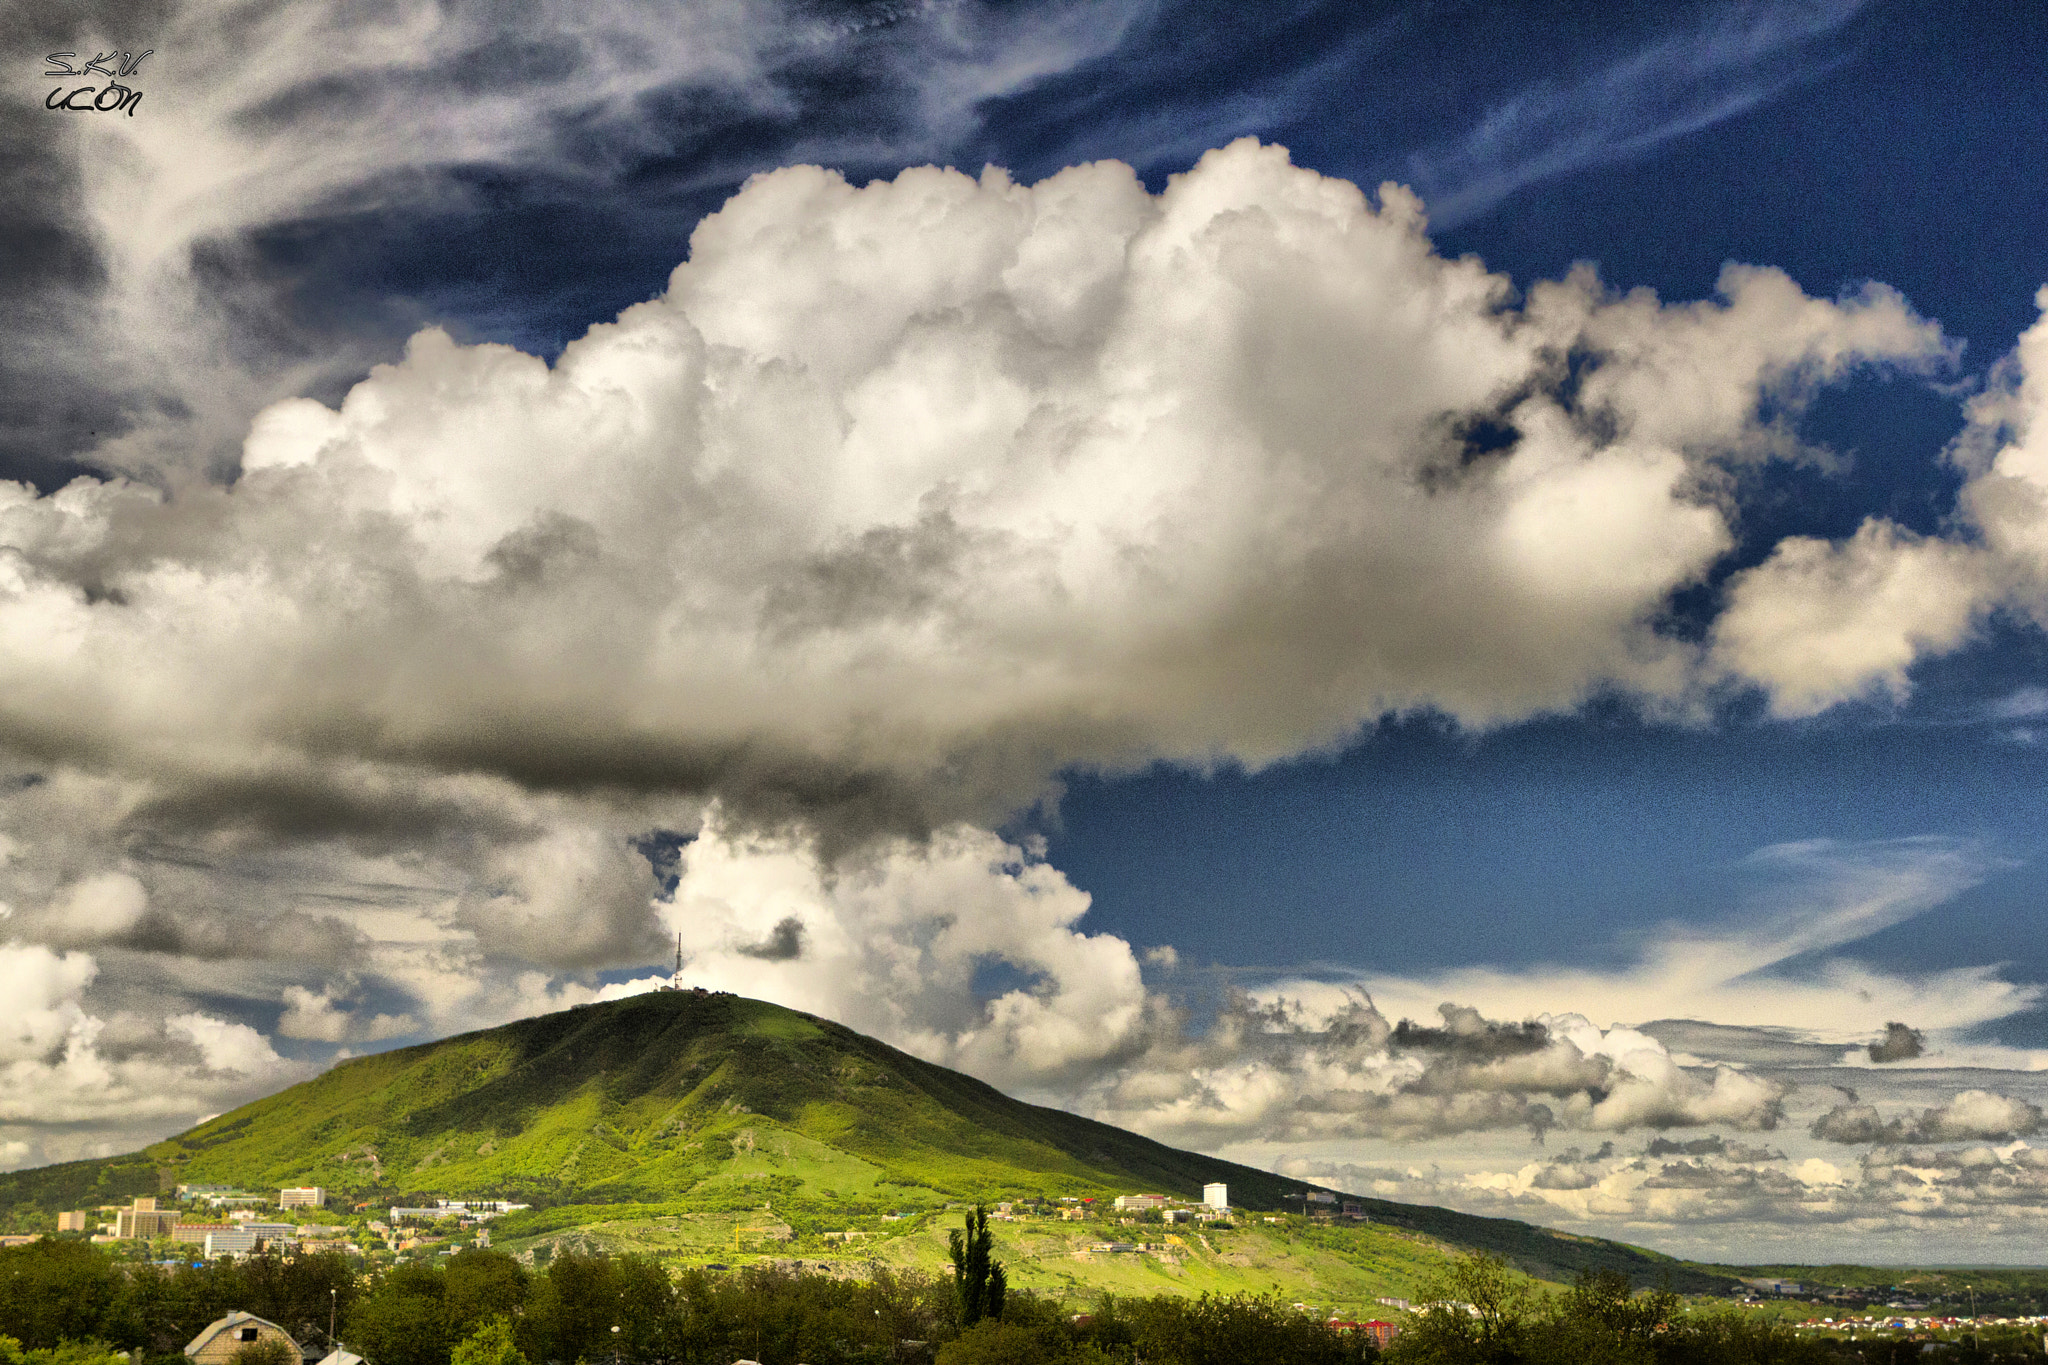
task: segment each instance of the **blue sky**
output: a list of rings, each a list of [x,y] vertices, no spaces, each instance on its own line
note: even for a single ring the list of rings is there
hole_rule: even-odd
[[[2048,302],[2048,98],[2033,73],[2044,21],[2023,6],[1785,3],[1570,7],[1142,1],[599,5],[506,18],[487,7],[294,3],[239,17],[182,4],[51,6],[7,21],[0,457],[0,878],[10,1089],[60,1098],[0,1111],[0,1158],[13,1166],[129,1147],[354,1053],[653,985],[662,945],[683,934],[691,978],[819,1010],[1025,1095],[1311,1178],[1730,1258],[1814,1245],[1863,1258],[2010,1261],[2048,1213],[2042,765],[2048,764]],[[47,110],[49,53],[143,52],[133,117]]]

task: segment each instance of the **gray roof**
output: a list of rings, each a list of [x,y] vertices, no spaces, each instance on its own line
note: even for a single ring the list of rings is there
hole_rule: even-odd
[[[202,1329],[184,1349],[186,1356],[195,1355],[221,1333],[239,1327],[252,1324],[269,1327],[279,1332],[296,1346],[296,1341],[290,1334],[273,1322],[245,1312],[233,1311]]]
[[[321,1360],[317,1365],[367,1365],[363,1358],[343,1348],[338,1347]]]

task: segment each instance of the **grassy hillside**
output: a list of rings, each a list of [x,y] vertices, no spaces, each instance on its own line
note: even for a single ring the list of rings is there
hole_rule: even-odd
[[[1104,1216],[1079,1223],[1028,1215],[993,1222],[996,1250],[1014,1285],[1081,1304],[1103,1294],[1271,1294],[1352,1315],[1385,1315],[1382,1297],[1410,1298],[1464,1246],[1431,1236],[1375,1223],[1316,1223],[1297,1215],[1245,1215],[1229,1226],[1129,1225]],[[887,1221],[868,1216],[813,1216],[778,1205],[774,1211],[702,1212],[680,1206],[583,1209],[575,1222],[524,1214],[495,1225],[492,1246],[546,1262],[561,1249],[640,1254],[684,1266],[733,1268],[766,1262],[859,1275],[878,1265],[942,1275],[948,1274],[947,1234],[961,1223],[961,1212],[934,1209]],[[1594,1243],[1613,1252],[1601,1265],[1629,1270],[1638,1285],[1657,1285],[1663,1270],[1637,1260],[1630,1248]],[[1671,1269],[1673,1283],[1699,1291],[1724,1289],[1728,1278],[1693,1266],[1658,1263]],[[1524,1262],[1524,1267],[1554,1286],[1571,1282],[1575,1273],[1550,1257]],[[785,1233],[774,1241],[757,1236],[756,1229],[772,1221]],[[1138,1244],[1129,1251],[1102,1250],[1104,1243]]]
[[[56,1210],[111,1203],[185,1182],[230,1184],[257,1191],[317,1183],[360,1203],[425,1202],[434,1197],[507,1197],[538,1206],[505,1232],[535,1238],[575,1226],[638,1224],[771,1209],[807,1227],[935,1210],[948,1202],[1158,1192],[1194,1199],[1208,1181],[1227,1181],[1233,1204],[1256,1211],[1282,1208],[1304,1188],[1299,1181],[1167,1146],[1069,1113],[1021,1103],[972,1078],[916,1059],[833,1022],[731,995],[658,993],[534,1018],[421,1046],[364,1057],[131,1155],[0,1175],[0,1219],[17,1228],[43,1227]],[[1544,1279],[1567,1279],[1583,1266],[1617,1266],[1646,1282],[1668,1273],[1679,1289],[1719,1287],[1726,1278],[1630,1247],[1436,1209],[1365,1199],[1371,1217],[1386,1228],[1452,1245],[1494,1249]]]

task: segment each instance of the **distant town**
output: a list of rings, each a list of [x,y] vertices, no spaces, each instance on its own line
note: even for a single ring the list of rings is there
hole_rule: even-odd
[[[490,1220],[533,1206],[504,1200],[439,1198],[428,1204],[381,1207],[365,1202],[348,1207],[346,1222],[325,1221],[334,1193],[320,1186],[280,1187],[274,1196],[225,1185],[180,1184],[172,1197],[137,1196],[130,1203],[58,1212],[54,1233],[100,1244],[162,1244],[163,1251],[192,1246],[201,1260],[308,1251],[371,1257],[383,1253],[401,1259],[414,1252],[450,1254],[464,1247],[490,1248]],[[1226,1183],[1210,1183],[1197,1201],[1149,1192],[1116,1196],[1105,1210],[1095,1198],[1072,1196],[996,1202],[988,1216],[997,1222],[1046,1217],[1078,1222],[1113,1216],[1118,1223],[1135,1227],[1218,1223],[1232,1218]],[[1163,1241],[1105,1240],[1087,1245],[1087,1253],[1163,1252],[1181,1240],[1169,1234]],[[1309,1191],[1303,1205],[1314,1217],[1363,1219],[1363,1210],[1346,1203],[1338,1214],[1335,1196]],[[768,1242],[787,1238],[789,1229],[773,1223],[744,1230]],[[0,1247],[30,1244],[43,1233],[0,1236]],[[884,1222],[904,1216],[884,1214]]]
[[[196,1247],[204,1260],[264,1253],[290,1254],[302,1250],[367,1255],[380,1251],[403,1253],[427,1246],[490,1246],[489,1219],[531,1206],[502,1200],[439,1200],[425,1206],[391,1206],[376,1218],[369,1203],[352,1206],[350,1223],[323,1222],[332,1195],[319,1186],[280,1188],[274,1196],[221,1185],[181,1184],[169,1202],[160,1196],[134,1197],[127,1206],[111,1205],[59,1212],[54,1222],[57,1235],[81,1235],[93,1243],[160,1243]],[[38,1234],[0,1236],[0,1246],[23,1245],[37,1240]],[[265,1216],[272,1208],[291,1218]]]

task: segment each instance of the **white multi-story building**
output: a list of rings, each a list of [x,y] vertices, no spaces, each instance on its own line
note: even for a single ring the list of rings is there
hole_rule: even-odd
[[[281,1208],[308,1207],[324,1207],[327,1200],[327,1191],[322,1187],[298,1187],[281,1189],[278,1203]]]
[[[1165,1196],[1148,1194],[1118,1196],[1115,1201],[1115,1209],[1119,1212],[1137,1211],[1163,1208],[1167,1202]]]
[[[489,1217],[504,1213],[527,1210],[530,1205],[502,1200],[482,1200],[454,1201],[444,1199],[437,1200],[436,1207],[440,1216],[456,1215],[477,1218]]]
[[[204,1255],[209,1260],[221,1255],[248,1255],[256,1249],[257,1236],[245,1225],[207,1233],[204,1239]]]
[[[1227,1184],[1218,1182],[1204,1185],[1203,1203],[1220,1213],[1227,1212],[1229,1208]]]

